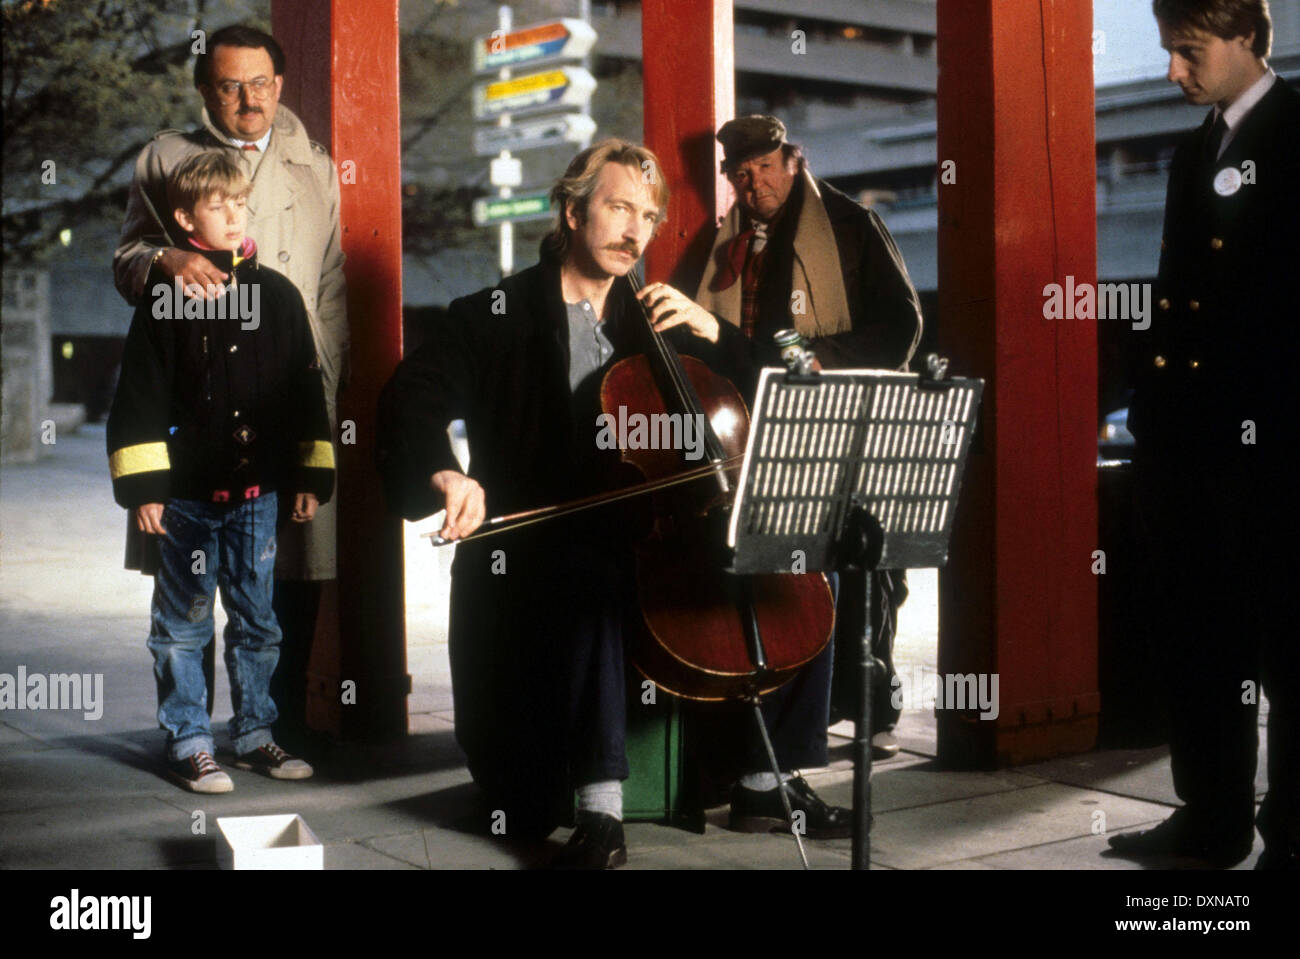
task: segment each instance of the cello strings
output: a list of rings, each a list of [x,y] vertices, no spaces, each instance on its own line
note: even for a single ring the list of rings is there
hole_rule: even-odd
[[[675,349],[670,353],[670,348],[660,331],[656,330],[648,307],[638,298],[638,303],[648,326],[655,348],[670,379],[681,410],[688,411],[694,409],[698,411],[698,398],[692,400],[692,389]],[[725,454],[706,420],[704,435],[710,461],[717,470]],[[634,270],[625,275],[635,295],[643,288]],[[724,478],[722,484],[725,490],[726,484]]]

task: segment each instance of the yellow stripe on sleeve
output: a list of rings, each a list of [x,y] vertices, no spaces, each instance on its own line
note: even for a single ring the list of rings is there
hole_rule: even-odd
[[[307,468],[322,468],[333,469],[335,465],[334,453],[332,445],[329,441],[305,441],[299,443],[300,466]]]
[[[140,473],[169,470],[170,466],[167,444],[163,442],[153,442],[123,447],[110,455],[110,471],[113,480]]]

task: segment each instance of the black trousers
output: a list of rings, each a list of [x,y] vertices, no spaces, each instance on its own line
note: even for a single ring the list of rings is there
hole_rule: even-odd
[[[1278,544],[1289,554],[1296,542],[1287,531],[1294,511],[1277,480],[1280,473],[1250,447],[1215,454],[1186,443],[1143,449],[1140,443],[1134,464],[1135,504],[1146,589],[1151,590],[1151,628],[1161,661],[1170,704],[1170,754],[1175,790],[1200,828],[1231,841],[1252,835],[1258,743],[1258,704],[1261,687],[1268,697],[1268,793],[1256,823],[1270,848],[1300,847],[1300,735],[1300,660],[1290,612],[1296,603],[1289,563],[1270,562]]]
[[[321,581],[293,581],[276,579],[272,603],[282,634],[279,661],[271,680],[270,693],[280,715],[274,726],[274,734],[281,745],[289,744],[290,751],[302,751],[307,731],[307,675],[319,608],[322,586]],[[214,631],[213,640],[205,647],[203,665],[207,689],[207,710],[210,718],[214,709],[215,656],[216,644]]]
[[[273,729],[278,742],[294,751],[302,751],[308,731],[307,708],[308,670],[322,593],[322,581],[275,580],[272,604],[282,631],[279,662],[271,681],[270,692],[280,715]]]

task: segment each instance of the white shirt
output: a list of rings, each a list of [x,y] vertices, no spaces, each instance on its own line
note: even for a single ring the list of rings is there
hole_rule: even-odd
[[[251,141],[243,140],[232,137],[229,138],[231,143],[242,149],[249,144],[255,144],[260,152],[265,152],[273,130],[269,128],[262,137],[255,141]]]
[[[1221,157],[1234,137],[1242,122],[1248,114],[1268,92],[1277,78],[1273,70],[1269,67],[1262,76],[1250,87],[1224,112],[1216,105],[1214,109],[1214,118],[1216,123],[1221,111],[1227,128],[1216,158]]]

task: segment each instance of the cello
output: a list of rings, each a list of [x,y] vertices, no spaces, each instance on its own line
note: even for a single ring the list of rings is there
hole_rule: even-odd
[[[640,673],[661,689],[683,698],[702,701],[750,700],[779,688],[825,648],[836,624],[832,592],[823,573],[800,573],[739,576],[727,573],[722,530],[747,443],[750,414],[733,383],[692,356],[681,356],[655,327],[647,305],[637,298],[646,350],[616,362],[601,380],[600,395],[602,414],[616,420],[635,412],[653,423],[658,416],[692,417],[702,428],[704,466],[684,466],[684,449],[622,449],[618,459],[646,479],[571,502],[539,507],[488,519],[475,532],[454,542],[464,542],[649,493],[655,500],[650,532],[636,547],[636,584],[641,628],[629,636],[628,657]],[[625,275],[634,297],[641,290],[634,271]],[[430,533],[435,547],[453,542]]]
[[[640,672],[662,689],[688,699],[709,701],[743,699],[777,689],[824,649],[834,629],[834,603],[827,579],[820,573],[735,576],[724,571],[719,518],[730,503],[749,431],[748,409],[735,386],[694,357],[681,357],[654,324],[646,304],[638,298],[648,344],[645,352],[620,360],[605,374],[600,391],[602,413],[617,417],[621,411],[634,411],[648,416],[691,417],[702,427],[705,463],[691,482],[662,486],[683,473],[683,450],[623,449],[620,459],[636,468],[656,491],[652,532],[636,548],[636,586],[644,630],[629,646],[628,656]],[[625,276],[635,296],[641,290],[634,271]]]

